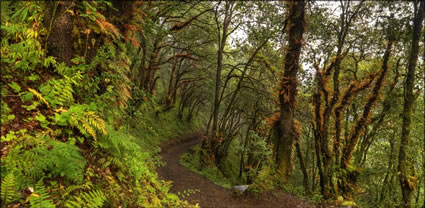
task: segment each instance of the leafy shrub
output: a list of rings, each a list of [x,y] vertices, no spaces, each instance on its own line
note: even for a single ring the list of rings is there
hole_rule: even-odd
[[[277,184],[275,183],[278,181],[277,174],[276,176],[272,163],[269,158],[269,161],[259,172],[257,176],[253,182],[248,188],[247,190],[255,195],[258,195],[264,192],[275,189]]]

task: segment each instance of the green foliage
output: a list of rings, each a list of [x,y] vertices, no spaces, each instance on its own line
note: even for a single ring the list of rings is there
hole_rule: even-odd
[[[20,2],[12,5],[2,4],[12,10],[13,7],[15,12],[3,20],[3,12],[2,15],[2,21],[1,28],[3,36],[1,44],[1,51],[2,57],[1,62],[6,64],[9,66],[4,70],[9,71],[17,70],[20,71],[33,71],[38,67],[46,67],[55,62],[53,57],[46,57],[45,49],[42,48],[40,42],[40,35],[45,33],[46,31],[42,29],[38,30],[32,23],[40,23],[42,16],[40,15],[43,11],[42,7],[38,4],[30,2]],[[7,15],[10,12],[6,12]]]
[[[160,143],[175,137],[177,135],[184,135],[190,132],[194,132],[204,127],[202,121],[206,119],[199,115],[199,117],[189,122],[182,122],[177,119],[178,113],[178,109],[174,108],[169,111],[158,114],[156,112],[162,109],[159,104],[153,100],[149,100],[142,103],[134,113],[134,116],[130,118],[129,127],[128,131],[134,135],[138,135],[136,142],[143,148],[155,152],[159,151],[158,147]]]
[[[18,139],[18,137],[23,136],[27,131],[26,129],[22,129],[17,132],[13,131],[9,131],[6,135],[7,136],[1,136],[1,140],[4,141],[12,141]]]
[[[277,175],[273,166],[273,162],[269,158],[267,163],[265,165],[259,172],[257,176],[254,180],[252,184],[248,187],[248,191],[258,196],[260,194],[267,191],[275,189],[277,187],[277,183],[279,179]]]
[[[4,125],[8,123],[10,121],[16,118],[14,114],[11,114],[11,110],[8,104],[2,100],[4,99],[8,96],[9,92],[5,87],[2,87],[1,90],[1,95],[2,99],[0,99],[0,105],[1,119],[0,121],[2,125]]]
[[[5,207],[12,202],[13,202],[20,198],[20,196],[17,191],[17,187],[15,182],[15,178],[13,174],[12,173],[8,173],[4,178],[1,183],[1,203],[2,207]]]
[[[34,163],[32,168],[30,169],[31,175],[37,179],[42,177],[46,175],[52,177],[62,176],[72,181],[82,182],[83,178],[83,173],[86,162],[85,158],[81,154],[80,150],[73,144],[50,140],[43,145],[39,147],[32,150],[37,157],[37,159]]]
[[[7,104],[8,103],[3,102],[3,99],[0,100],[1,110],[1,124],[3,125],[7,124],[7,123],[15,118],[15,116],[14,114],[10,114],[11,112],[11,110]]]
[[[319,193],[313,193],[312,198],[313,201],[317,203],[324,201],[323,200],[323,195],[322,195]]]
[[[77,81],[75,80],[61,79],[52,79],[47,82],[41,85],[39,89],[40,89],[41,94],[53,108],[56,108],[60,106],[69,106],[74,101],[73,94],[73,89],[72,85],[73,81]]]
[[[29,91],[26,91],[19,94],[19,95],[21,99],[22,102],[24,103],[33,99],[33,95],[35,95]]]
[[[265,138],[260,137],[255,131],[250,131],[249,134],[249,140],[247,153],[252,154],[252,157],[260,161],[265,161],[272,156],[272,151],[270,147],[266,142]]]
[[[34,193],[32,193],[29,197],[30,207],[33,208],[37,208],[41,207],[46,208],[55,208],[56,206],[50,198],[51,198],[50,195],[45,188],[42,180],[41,180],[35,184],[34,189]]]
[[[55,123],[61,126],[66,126],[77,127],[79,131],[83,134],[87,136],[92,136],[96,142],[97,136],[97,131],[101,131],[103,134],[107,134],[105,121],[92,111],[90,110],[96,110],[96,107],[93,102],[91,105],[83,104],[84,105],[76,104],[72,105],[68,110],[59,110],[60,114],[58,113],[55,114]]]
[[[85,207],[90,208],[99,208],[103,206],[106,199],[105,195],[99,190],[93,190],[95,191],[85,192],[82,193],[78,196],[74,196],[73,200],[68,202],[64,205],[68,208],[81,208]]]
[[[100,137],[98,143],[100,147],[106,150],[113,155],[113,156],[118,157],[124,156],[140,150],[137,143],[135,147],[135,139],[133,136],[126,133],[124,128],[122,127],[115,131],[111,125],[107,125],[106,127],[106,131],[110,133],[107,134]]]
[[[21,87],[15,82],[12,82],[7,85],[10,86],[13,90],[15,93],[19,93],[21,91]]]
[[[35,154],[31,151],[26,151],[22,145],[18,145],[9,151],[7,158],[2,159],[3,164],[2,167],[2,174],[7,174],[11,173],[15,176],[17,188],[20,189],[32,184],[35,181],[33,181],[30,173],[30,169],[37,158]],[[27,139],[28,143],[32,143],[32,139]],[[17,142],[22,138],[18,137],[18,139],[14,141]]]

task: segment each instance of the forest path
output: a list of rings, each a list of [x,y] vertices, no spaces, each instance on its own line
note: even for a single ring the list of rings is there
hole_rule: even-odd
[[[313,205],[300,199],[294,195],[282,192],[283,191],[274,191],[261,195],[257,200],[255,197],[243,196],[236,196],[231,190],[223,188],[211,182],[205,178],[193,172],[179,164],[179,158],[188,151],[190,147],[200,142],[201,135],[189,135],[180,139],[181,143],[165,146],[161,152],[162,160],[168,163],[165,166],[158,168],[158,172],[161,179],[173,181],[173,183],[170,192],[177,194],[178,192],[182,193],[186,190],[191,189],[199,189],[200,191],[190,195],[189,197],[183,198],[193,204],[199,203],[201,207],[221,208],[244,207],[267,208],[265,207],[275,208],[279,207],[284,208],[295,208],[314,207]]]

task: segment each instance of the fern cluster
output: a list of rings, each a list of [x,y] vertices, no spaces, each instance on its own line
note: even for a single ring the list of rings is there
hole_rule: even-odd
[[[125,157],[124,153],[128,154],[132,152],[139,151],[138,145],[134,143],[135,138],[126,133],[124,128],[121,128],[117,130],[114,130],[112,126],[107,124],[106,129],[109,133],[100,137],[98,142],[99,146],[111,153],[114,157]]]
[[[17,188],[14,175],[11,173],[10,173],[5,176],[1,183],[1,206],[4,207],[8,204],[18,199],[20,196],[17,191]]]
[[[24,136],[18,135],[17,141],[21,141],[25,138],[26,143],[20,143],[10,149],[6,158],[2,158],[2,169],[1,174],[3,178],[8,174],[12,174],[16,183],[16,187],[19,189],[23,188],[28,185],[30,185],[33,181],[31,175],[30,170],[34,163],[37,159],[37,155],[31,151],[27,151],[27,148],[31,145],[37,142],[36,138],[29,136]]]
[[[37,159],[30,170],[31,175],[36,179],[46,175],[53,177],[62,176],[72,181],[81,182],[83,179],[83,173],[86,162],[85,158],[81,154],[80,150],[76,146],[72,144],[51,140],[45,144],[41,147],[31,150],[37,155]]]
[[[52,79],[47,82],[41,85],[39,89],[45,100],[47,100],[50,105],[54,108],[61,106],[69,106],[74,101],[73,94],[73,89],[72,82],[66,79]]]
[[[96,129],[99,130],[105,135],[107,134],[106,130],[106,126],[104,120],[102,119],[97,115],[93,112],[90,111],[85,113],[83,119],[80,120],[83,128],[85,129],[83,130],[87,132],[96,140],[97,140],[96,131]]]
[[[34,188],[34,192],[29,196],[29,200],[31,208],[36,208],[40,207],[47,208],[55,208],[56,206],[50,198],[51,198],[49,193],[47,191],[43,184],[42,180],[41,180],[37,182],[33,188]]]
[[[1,30],[2,34],[1,47],[2,83],[6,82],[7,89],[2,87],[1,95],[2,99],[1,106],[2,115],[1,120],[2,125],[16,118],[19,128],[26,127],[29,131],[22,132],[18,130],[10,131],[3,134],[7,141],[2,151],[1,166],[1,198],[2,206],[47,207],[96,207],[123,205],[129,207],[186,207],[176,195],[168,194],[169,184],[159,180],[154,170],[155,166],[153,157],[149,150],[143,151],[135,139],[123,126],[125,109],[134,95],[132,89],[139,84],[131,82],[130,69],[132,64],[126,43],[121,41],[123,34],[102,14],[104,10],[112,8],[112,4],[106,1],[92,2],[74,2],[75,7],[67,10],[75,19],[73,32],[74,46],[84,53],[76,53],[68,64],[57,62],[58,57],[49,56],[47,48],[51,28],[44,28],[44,10],[51,4],[44,2],[15,2],[1,1],[2,19]],[[4,102],[8,96],[19,97],[21,102]],[[95,56],[88,58],[87,51],[91,47],[96,50]],[[96,34],[96,38],[101,37],[109,40],[102,43],[88,33]],[[80,44],[80,37],[88,38],[85,44]],[[158,130],[150,127],[148,132],[155,132],[156,137]],[[90,138],[94,139],[93,143],[83,141]],[[16,114],[12,109],[24,110]],[[141,124],[148,127],[149,121]],[[89,162],[81,153],[90,158]]]
[[[99,208],[103,206],[106,200],[106,198],[102,191],[98,190],[93,190],[95,191],[85,192],[82,193],[78,196],[74,196],[72,200],[69,201],[64,205],[68,208]]]
[[[55,122],[59,125],[64,126],[68,126],[77,127],[79,131],[83,134],[88,136],[92,136],[97,141],[97,131],[101,131],[103,134],[107,134],[106,127],[106,123],[102,118],[92,111],[89,111],[93,108],[87,105],[80,105],[76,104],[71,106],[68,110],[62,110],[60,114],[57,113],[55,117]]]

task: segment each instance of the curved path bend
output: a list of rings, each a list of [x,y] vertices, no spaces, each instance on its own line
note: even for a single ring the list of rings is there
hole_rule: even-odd
[[[246,196],[236,196],[231,190],[223,188],[211,182],[205,178],[180,165],[179,160],[183,153],[187,152],[191,146],[199,143],[201,136],[199,135],[191,135],[182,138],[180,143],[166,146],[161,153],[162,159],[167,163],[165,166],[158,168],[158,172],[161,179],[173,181],[170,191],[177,194],[178,192],[182,193],[186,190],[191,189],[198,189],[201,191],[190,195],[189,197],[183,198],[193,204],[198,203],[201,207],[216,208],[234,208],[238,207],[245,208],[295,208],[314,207],[313,205],[300,199],[296,195],[285,193],[281,191],[275,191],[264,194],[258,198]]]

